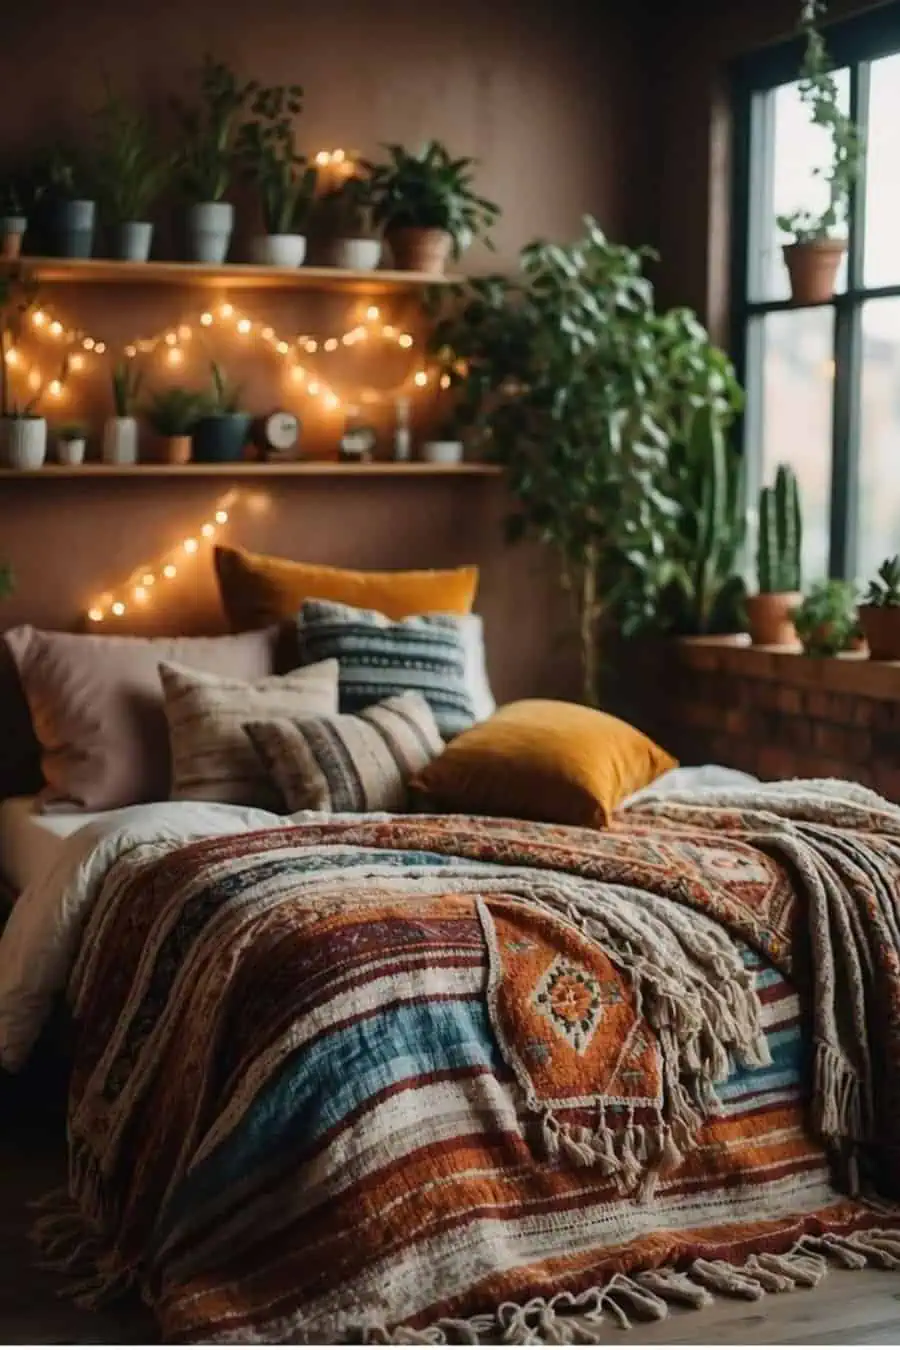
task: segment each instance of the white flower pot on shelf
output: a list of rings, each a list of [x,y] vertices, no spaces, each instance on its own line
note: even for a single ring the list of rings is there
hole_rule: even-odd
[[[303,263],[306,253],[306,237],[301,234],[286,234],[259,235],[253,238],[250,245],[251,259],[255,264],[287,269],[297,268]]]
[[[103,428],[102,453],[103,462],[108,464],[129,465],[137,463],[139,444],[139,427],[136,417],[110,417]]]
[[[82,438],[76,438],[58,439],[55,448],[55,457],[58,464],[69,467],[80,466],[84,462],[86,451],[86,440]]]
[[[23,216],[5,216],[0,218],[0,258],[9,260],[19,258],[21,251],[22,241],[27,228],[27,219]]]
[[[40,469],[46,460],[47,435],[47,424],[45,419],[36,417],[13,417],[0,418],[0,456],[4,467],[20,471]]]
[[[361,238],[335,238],[328,241],[322,248],[322,260],[324,265],[352,271],[371,271],[377,268],[381,258],[382,242],[380,238]]]
[[[137,262],[147,262],[150,254],[154,227],[152,222],[138,221],[131,221],[118,224],[113,231],[113,256],[119,260]]]
[[[188,209],[188,237],[190,260],[202,263],[218,265],[225,263],[229,249],[234,219],[234,209],[231,203],[224,202],[196,203]]]
[[[424,462],[439,464],[456,464],[462,462],[464,451],[463,442],[454,440],[425,441],[421,448],[421,456]]]

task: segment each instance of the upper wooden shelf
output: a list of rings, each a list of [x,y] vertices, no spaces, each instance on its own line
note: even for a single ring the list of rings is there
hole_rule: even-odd
[[[418,289],[427,285],[448,285],[461,278],[394,270],[353,271],[330,267],[303,266],[299,268],[285,269],[245,264],[212,265],[170,261],[128,262],[114,260],[23,257],[14,263],[2,263],[3,270],[23,266],[38,282],[76,284],[115,284],[196,287],[220,291],[238,289],[293,289],[340,290],[369,294]]]
[[[500,475],[500,466],[485,463],[433,464],[420,461],[399,462],[389,461],[376,461],[360,464],[323,460],[284,462],[239,461],[232,463],[191,463],[184,465],[160,464],[112,465],[93,462],[72,467],[48,464],[39,469],[29,470],[0,469],[0,476],[3,480],[104,478],[121,479],[136,477],[294,477],[298,476],[419,477],[484,477]]]

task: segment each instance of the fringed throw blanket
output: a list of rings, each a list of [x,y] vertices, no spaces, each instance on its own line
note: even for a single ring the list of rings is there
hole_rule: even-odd
[[[623,814],[608,833],[447,816],[329,823],[202,841],[138,867],[126,857],[112,868],[88,925],[70,991],[78,1032],[70,1111],[72,1205],[42,1221],[44,1249],[77,1279],[86,1299],[136,1283],[173,1340],[590,1340],[603,1316],[663,1316],[668,1302],[703,1303],[714,1289],[749,1297],[819,1281],[828,1255],[847,1265],[900,1265],[900,1214],[835,1190],[828,1152],[860,1145],[863,1164],[892,1144],[887,1117],[898,1068],[895,914],[900,861],[900,813],[867,793],[809,784],[748,797],[652,803]],[[801,1032],[801,1004],[814,1023],[814,1048]]]

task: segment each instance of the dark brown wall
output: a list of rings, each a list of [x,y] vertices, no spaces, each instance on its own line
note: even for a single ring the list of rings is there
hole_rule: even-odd
[[[451,6],[422,4],[422,0],[256,0],[252,5],[210,0],[90,0],[37,0],[4,13],[0,76],[4,97],[0,152],[19,150],[84,124],[104,68],[125,92],[160,109],[207,47],[266,82],[300,81],[307,91],[300,140],[309,151],[339,145],[372,154],[383,139],[414,143],[433,135],[482,160],[481,187],[504,208],[496,264],[509,268],[521,243],[536,235],[564,236],[576,231],[581,213],[594,212],[612,235],[638,241],[648,233],[650,216],[646,36],[640,2],[624,6],[616,0],[558,0],[553,4],[504,0],[459,0]],[[481,606],[486,615],[492,668],[500,695],[567,691],[572,669],[560,644],[561,608],[544,555],[506,551],[500,542],[503,497],[497,483],[436,481],[416,486],[364,481],[323,484],[304,481],[269,484],[266,515],[234,521],[232,539],[298,557],[375,567],[480,562],[485,570]],[[9,555],[20,577],[20,590],[2,618],[69,627],[91,598],[194,525],[217,493],[201,482],[13,483],[0,483],[0,554]],[[65,318],[111,340],[125,341],[200,309],[208,298],[155,291],[77,293],[62,288],[49,297]],[[289,331],[328,331],[350,325],[347,308],[300,294],[287,299],[240,297],[255,318],[277,318]],[[199,593],[181,595],[158,616],[161,627],[208,627],[218,620],[206,573]],[[333,450],[340,426],[318,420],[307,438],[317,451]],[[105,384],[85,382],[74,402],[99,414],[105,402]],[[284,390],[260,376],[251,384],[259,408],[279,400]],[[468,261],[476,269],[495,265],[482,250]],[[164,222],[161,243],[171,242],[171,231]]]

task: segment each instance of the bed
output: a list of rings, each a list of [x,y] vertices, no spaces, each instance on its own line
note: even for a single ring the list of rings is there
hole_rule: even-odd
[[[829,1263],[900,1265],[900,1214],[884,1196],[897,1190],[898,997],[896,896],[900,867],[900,812],[863,789],[836,783],[700,786],[681,776],[631,800],[604,831],[459,816],[296,816],[200,803],[167,803],[112,814],[29,854],[47,864],[29,882],[0,943],[0,1063],[18,1069],[61,995],[73,1019],[69,1190],[40,1221],[39,1241],[83,1299],[137,1287],[171,1340],[555,1341],[596,1339],[602,1321],[662,1316],[672,1301],[700,1305],[718,1292],[750,1298],[820,1281]]]

